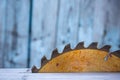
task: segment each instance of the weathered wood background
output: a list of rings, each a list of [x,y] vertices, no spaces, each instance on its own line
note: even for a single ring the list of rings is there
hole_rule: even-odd
[[[95,41],[99,42],[99,46],[101,46],[105,44],[109,44],[113,46],[111,50],[115,50],[120,49],[120,0],[0,0],[0,67],[5,68],[10,67],[14,68],[21,67],[30,67],[33,65],[40,66],[40,62],[42,55],[46,55],[49,60],[50,58],[51,52],[54,48],[58,48],[60,53],[61,52],[65,44],[70,43],[72,48],[74,48],[77,43],[81,41],[85,41],[85,46],[88,46],[91,42]],[[30,22],[31,19],[33,21],[31,22],[32,26],[31,27],[29,26]],[[32,16],[31,15],[30,10],[32,9]],[[31,1],[33,1],[32,4],[32,8],[31,7]]]

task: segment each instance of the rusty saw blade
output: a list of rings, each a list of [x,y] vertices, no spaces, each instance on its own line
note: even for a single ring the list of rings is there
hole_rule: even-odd
[[[41,68],[47,63],[54,58],[60,55],[65,53],[66,52],[77,50],[83,49],[92,49],[104,51],[109,53],[106,55],[105,60],[109,60],[107,59],[112,55],[114,55],[120,58],[120,50],[114,51],[115,52],[110,52],[111,45],[110,47],[110,45],[106,45],[99,49],[97,47],[98,43],[96,42],[91,43],[87,48],[84,47],[84,42],[79,42],[74,49],[71,49],[70,44],[68,44],[66,45],[61,53],[59,53],[57,48],[52,51],[51,59],[50,60],[46,60],[48,59],[44,56],[41,60]],[[36,73],[41,69],[37,69],[36,66],[33,66],[32,68],[32,72],[35,73]]]

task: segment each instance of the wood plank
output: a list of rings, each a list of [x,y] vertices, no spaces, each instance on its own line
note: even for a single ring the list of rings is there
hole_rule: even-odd
[[[120,49],[119,45],[120,43],[120,28],[119,24],[120,26],[119,22],[120,18],[119,20],[120,13],[119,15],[120,11],[118,10],[120,3],[120,1],[116,0],[110,0],[112,1],[106,0],[97,0],[95,1],[95,5],[94,9],[95,7],[94,20],[93,35],[93,40],[99,42],[99,47],[101,47],[103,45],[107,44],[112,45],[111,51],[114,51]]]
[[[105,31],[104,29],[105,32],[103,38],[103,44],[108,44],[112,45],[112,47],[111,51],[114,51],[120,49],[120,17],[119,19],[120,15],[120,10],[119,9],[120,1],[118,0],[110,0],[112,1],[107,0],[107,1],[106,5],[107,3],[106,10],[106,14],[105,21],[106,19],[105,24]]]
[[[66,44],[70,43],[72,48],[75,47],[76,43],[77,45],[78,39],[78,30],[79,24],[78,26],[79,20],[79,11],[80,7],[79,9],[80,0],[61,0],[60,2],[60,6],[58,19],[57,34],[57,43],[56,45],[60,53],[61,52],[62,52],[63,49]]]
[[[4,40],[5,28],[5,16],[6,4],[6,0],[0,0],[0,68],[4,66],[4,60],[3,56],[4,56],[3,51],[4,47],[3,49],[4,44]]]
[[[96,0],[80,0],[80,15],[79,26],[80,24],[78,36],[79,37],[79,41],[84,41],[85,43],[85,47],[87,47],[92,41],[93,43],[92,37],[92,33],[93,29],[92,31],[93,27],[93,23],[94,19],[93,21],[94,17],[94,1]]]
[[[99,47],[102,47],[103,44],[102,44],[105,27],[106,15],[106,9],[107,5],[106,7],[108,0],[103,1],[105,0],[95,0],[94,5],[94,19],[93,32],[93,41],[98,42],[99,42]],[[103,2],[104,2],[104,3],[103,4]]]
[[[31,68],[1,68],[0,71],[0,73],[5,74],[10,74],[12,71],[13,74],[20,73],[31,73]]]
[[[41,57],[42,59],[43,55],[47,55],[48,60],[49,59],[51,54],[49,53],[54,49],[55,45],[56,27],[57,9],[58,5],[58,0],[34,0],[33,5],[33,16],[32,31],[32,39],[31,46],[32,44],[31,49],[31,64],[30,64],[31,66],[35,65],[39,67],[40,67]]]
[[[103,79],[108,80],[119,80],[120,78],[120,73],[114,73],[116,72],[112,73],[107,73],[109,72],[105,73],[106,72],[102,73],[103,72],[99,73],[38,73],[40,74],[36,73],[31,73],[29,70],[31,69],[25,68],[21,69],[0,69],[0,80],[41,80],[39,79],[44,80],[62,80],[60,79],[65,80],[89,80],[87,79],[92,80],[99,80]]]
[[[17,14],[16,12],[17,18],[17,22],[16,20],[17,26],[17,31],[18,35],[17,42],[17,48],[15,56],[13,59],[16,64],[15,67],[24,67],[24,68],[28,66],[26,65],[30,63],[27,63],[28,53],[27,49],[28,51],[28,36],[29,22],[29,0],[19,0],[21,1],[17,1],[16,3],[17,7],[16,5],[17,9],[16,7],[17,10]]]
[[[4,42],[4,50],[3,48],[4,53],[3,51],[4,57],[4,67],[11,67],[11,62],[10,62],[12,58],[11,58],[13,54],[11,54],[11,50],[10,50],[12,45],[11,42],[12,42],[12,38],[11,34],[14,23],[14,15],[13,17],[14,13],[14,4],[13,6],[14,3],[10,1],[6,1],[6,6],[5,19],[5,33],[4,37],[5,35]]]
[[[17,0],[8,1],[10,0],[7,1],[6,20],[6,31],[4,49],[5,47],[4,51],[5,57],[4,61],[5,59],[5,63],[4,67],[26,67],[27,65],[27,47],[28,30],[29,14],[29,0],[24,0],[26,1],[22,0],[19,1]]]

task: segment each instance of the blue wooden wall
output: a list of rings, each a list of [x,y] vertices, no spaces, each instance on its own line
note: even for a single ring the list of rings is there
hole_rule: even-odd
[[[120,0],[0,0],[0,67],[4,67],[5,68],[10,67],[14,68],[21,67],[30,67],[34,65],[38,66],[39,68],[40,64],[40,61],[43,55],[47,56],[48,59],[50,59],[51,51],[56,48],[58,48],[59,52],[61,52],[66,44],[70,43],[72,48],[74,48],[77,43],[81,41],[85,41],[85,47],[86,47],[92,42],[99,42],[98,48],[106,44],[112,45],[112,47],[111,51],[115,50],[120,49]]]

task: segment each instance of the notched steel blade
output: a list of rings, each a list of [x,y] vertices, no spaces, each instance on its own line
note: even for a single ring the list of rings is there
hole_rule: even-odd
[[[79,42],[75,48],[76,49],[84,49],[84,42]]]
[[[54,49],[52,53],[51,58],[53,58],[60,55],[60,53],[59,53],[57,48],[55,49]]]
[[[68,52],[74,50],[85,49],[95,49],[104,51],[108,52],[108,55],[106,55],[105,60],[105,61],[109,59],[108,58],[112,55],[114,55],[120,58],[120,50],[109,53],[109,51],[111,47],[110,45],[106,45],[99,49],[97,48],[97,44],[99,43],[95,42],[91,43],[87,48],[84,47],[84,42],[79,42],[75,48],[73,49],[71,49],[70,44],[67,44],[64,48],[62,54],[65,54],[63,53]],[[34,66],[33,65],[32,71],[33,73],[37,73],[43,66],[51,60],[46,60],[48,59],[44,56],[41,60],[41,68],[39,69],[38,69]],[[51,59],[52,59],[60,55],[62,55],[58,52],[57,47],[56,49],[52,51]]]
[[[43,66],[50,60],[46,60],[48,59],[44,56],[41,60],[41,66]]]
[[[37,66],[33,66],[32,69],[32,73],[36,73],[40,70],[35,67]]]
[[[109,53],[112,54],[120,58],[120,50],[118,50],[116,51]]]
[[[87,48],[90,49],[97,49],[97,44],[99,43],[96,42],[91,43]]]
[[[109,51],[111,47],[110,45],[106,45],[101,48],[99,49],[101,50],[109,52]]]
[[[61,53],[67,52],[72,50],[70,46],[70,44],[67,44],[64,48],[63,52]]]

